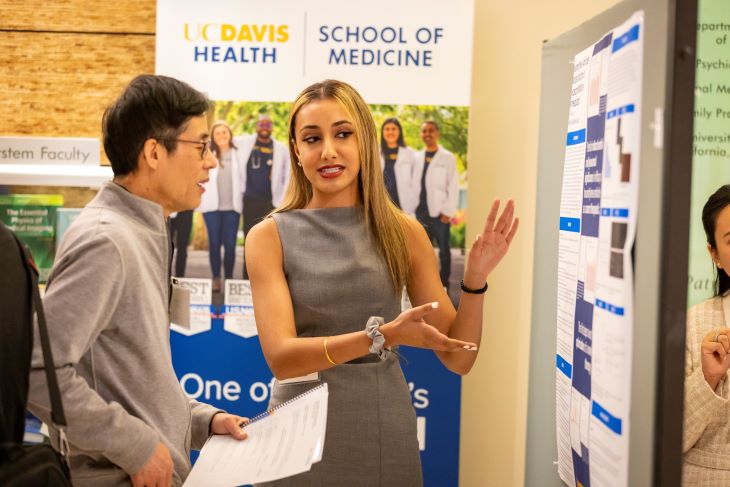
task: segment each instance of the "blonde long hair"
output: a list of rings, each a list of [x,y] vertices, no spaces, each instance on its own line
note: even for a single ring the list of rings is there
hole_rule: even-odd
[[[326,80],[306,87],[295,100],[289,116],[289,145],[291,164],[291,177],[282,205],[274,211],[281,212],[306,207],[313,195],[311,183],[307,179],[298,164],[295,149],[295,123],[297,114],[302,107],[317,100],[330,99],[338,101],[353,119],[357,139],[360,162],[360,170],[358,176],[358,186],[363,205],[364,219],[374,244],[386,263],[395,292],[399,293],[406,283],[410,267],[410,260],[405,231],[406,216],[391,200],[387,195],[382,174],[376,128],[369,108],[357,91],[347,83],[335,80]]]

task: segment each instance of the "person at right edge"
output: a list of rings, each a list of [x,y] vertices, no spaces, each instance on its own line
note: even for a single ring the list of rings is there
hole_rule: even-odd
[[[726,271],[730,268],[730,185],[724,185],[711,195],[703,208],[702,220],[707,240],[707,248],[717,272],[714,287],[714,296],[693,306],[688,312],[686,326],[685,385],[683,455],[683,486],[730,486],[730,385],[728,381],[728,370],[730,366],[730,279]]]
[[[435,121],[425,121],[421,127],[421,138],[426,147],[417,153],[414,174],[415,202],[416,206],[415,215],[417,220],[425,229],[429,239],[436,242],[439,249],[440,274],[441,283],[448,292],[451,269],[450,222],[456,210],[458,199],[458,176],[454,154],[438,144],[440,133],[438,125]]]

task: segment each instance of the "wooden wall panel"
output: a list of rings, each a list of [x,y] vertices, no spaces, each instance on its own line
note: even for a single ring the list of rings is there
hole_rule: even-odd
[[[86,32],[146,33],[154,35],[156,24],[156,0],[126,0],[122,1],[96,0],[55,0],[51,1],[27,0],[0,0],[0,29],[43,31]]]
[[[0,119],[0,134],[9,135],[101,137],[100,123],[104,108],[118,96],[124,86],[137,74],[154,72],[155,36],[135,36],[10,32],[0,32],[0,102],[6,115]]]

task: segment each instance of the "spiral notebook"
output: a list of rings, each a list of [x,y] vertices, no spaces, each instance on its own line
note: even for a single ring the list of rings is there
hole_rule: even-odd
[[[247,440],[239,441],[229,436],[215,435],[208,440],[185,483],[185,487],[206,486],[218,486],[223,487],[272,481],[309,471],[312,464],[321,460],[324,446],[327,419],[328,387],[325,382],[301,394],[252,418],[244,427],[248,435]]]
[[[327,390],[327,383],[322,383],[317,386],[310,389],[286,401],[249,419],[249,422],[243,426],[244,430],[252,424],[271,416],[276,412],[300,400],[309,394],[314,393],[321,389]]]

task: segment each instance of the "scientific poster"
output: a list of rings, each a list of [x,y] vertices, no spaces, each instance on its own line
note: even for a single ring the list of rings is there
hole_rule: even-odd
[[[639,165],[642,64],[643,48],[643,12],[639,11],[575,57],[566,144],[560,212],[556,376],[556,420],[560,478],[569,485],[590,486],[627,486],[631,362],[633,327],[633,273],[632,250],[635,235]]]

